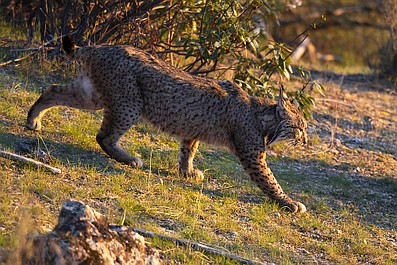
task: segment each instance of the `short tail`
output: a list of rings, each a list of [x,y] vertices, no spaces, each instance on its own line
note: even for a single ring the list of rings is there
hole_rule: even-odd
[[[70,54],[74,51],[77,46],[74,42],[71,36],[69,35],[67,35],[63,37],[62,42],[64,51],[68,54]]]

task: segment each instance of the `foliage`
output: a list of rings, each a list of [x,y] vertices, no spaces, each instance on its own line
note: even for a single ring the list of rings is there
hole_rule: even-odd
[[[393,0],[381,0],[382,11],[386,22],[389,28],[389,34],[390,34],[388,43],[383,47],[380,53],[381,57],[381,62],[378,67],[381,71],[383,73],[392,77],[397,81],[397,2]]]
[[[277,21],[277,17],[284,8],[296,2],[289,0],[248,0],[240,1],[228,0],[224,1],[212,0],[192,0],[174,1],[170,0],[140,1],[83,1],[79,0],[71,1],[53,1],[47,0],[36,3],[36,8],[32,9],[33,4],[29,5],[30,9],[24,11],[30,14],[27,23],[29,27],[29,41],[33,40],[36,26],[40,25],[41,41],[52,46],[62,35],[72,34],[79,45],[106,43],[112,44],[119,43],[127,43],[156,53],[173,64],[193,74],[210,75],[220,77],[228,73],[232,74],[235,81],[252,94],[274,98],[277,94],[278,86],[282,82],[290,80],[293,73],[289,58],[292,51],[286,44],[267,41],[258,31],[257,27],[258,21]],[[304,91],[295,98],[308,116],[308,110],[313,102]],[[303,78],[302,82],[308,81]]]

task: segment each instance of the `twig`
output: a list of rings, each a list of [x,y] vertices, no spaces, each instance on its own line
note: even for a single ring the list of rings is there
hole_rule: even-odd
[[[38,167],[41,167],[50,171],[53,173],[58,174],[62,173],[61,169],[53,167],[44,163],[38,161],[19,155],[10,152],[4,151],[0,151],[0,157],[2,157],[13,160],[14,161],[20,161],[20,162],[32,164]]]
[[[33,54],[31,53],[29,53],[29,54],[19,58],[13,59],[0,63],[0,67],[2,67],[10,64],[13,63],[21,61],[27,58]]]
[[[54,38],[44,43],[38,47],[27,48],[17,49],[13,49],[10,51],[14,52],[31,51],[39,51],[45,48],[47,48],[46,46],[61,39],[67,35],[61,35],[61,36]],[[68,33],[71,35],[75,34],[75,30],[74,32]]]
[[[173,242],[178,245],[191,248],[195,250],[202,251],[206,252],[210,254],[223,256],[233,260],[235,260],[244,264],[255,265],[265,265],[265,263],[263,263],[247,259],[236,255],[213,248],[203,244],[186,240],[179,239],[163,235],[136,228],[131,228],[133,231],[138,233],[146,237],[152,238],[156,237],[161,239],[164,240]]]
[[[18,62],[24,60],[37,52],[42,50],[46,48],[47,45],[52,43],[60,39],[66,35],[62,35],[47,42],[38,47],[27,48],[17,49],[13,49],[10,51],[15,52],[20,52],[29,51],[31,52],[24,56],[19,58],[13,59],[0,63],[0,67],[2,67],[8,65],[12,63]],[[74,32],[70,33],[73,34]]]
[[[292,55],[303,42],[307,39],[310,34],[310,31],[315,30],[318,26],[323,24],[325,20],[323,19],[317,26],[317,17],[314,22],[306,29],[291,41],[288,43],[291,44],[297,40],[300,37],[304,35],[305,35],[304,37],[287,56],[283,59],[282,60],[283,64],[289,57],[293,56]],[[268,79],[270,80],[270,78],[276,71],[280,64],[277,64],[276,66],[269,75]]]

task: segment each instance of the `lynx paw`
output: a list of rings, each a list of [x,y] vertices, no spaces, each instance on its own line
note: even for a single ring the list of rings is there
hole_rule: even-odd
[[[189,178],[193,178],[198,182],[202,182],[204,180],[204,176],[203,172],[197,169],[194,169],[190,171],[182,171],[181,169],[180,173],[184,175],[184,176]]]
[[[30,130],[39,131],[41,130],[41,122],[39,121],[34,121],[36,120],[30,121],[28,119],[27,125],[26,123],[26,128]]]
[[[305,205],[301,203],[296,201],[292,201],[292,202],[285,205],[286,208],[290,211],[294,213],[302,213],[306,212],[306,207]]]
[[[130,165],[131,163],[131,167],[132,166],[136,168],[141,168],[143,166],[143,162],[137,157],[133,157],[135,158],[131,161]]]

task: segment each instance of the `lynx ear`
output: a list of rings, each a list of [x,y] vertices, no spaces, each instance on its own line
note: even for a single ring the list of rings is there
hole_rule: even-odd
[[[278,106],[280,109],[284,109],[285,107],[285,103],[286,97],[284,91],[284,89],[283,85],[280,85],[279,95],[278,100]]]

